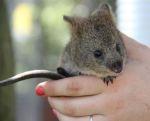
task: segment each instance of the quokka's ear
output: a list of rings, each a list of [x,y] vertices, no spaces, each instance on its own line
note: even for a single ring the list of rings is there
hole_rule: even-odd
[[[104,4],[99,4],[101,5],[97,8],[99,9],[96,9],[96,12],[95,10],[93,14],[100,15],[106,14],[110,14],[111,16],[112,12],[110,5],[106,4],[108,3],[102,3]]]
[[[63,16],[63,19],[71,25],[70,27],[72,34],[78,37],[81,37],[82,35],[82,25],[81,25],[84,21],[84,19],[80,17],[73,17],[67,16]]]
[[[100,11],[110,12],[111,10],[110,4],[109,6],[107,3],[102,3],[104,4],[101,4],[99,8],[100,8]]]
[[[74,21],[75,23],[74,17],[64,15],[63,17],[63,21],[64,20],[70,24],[73,25]]]

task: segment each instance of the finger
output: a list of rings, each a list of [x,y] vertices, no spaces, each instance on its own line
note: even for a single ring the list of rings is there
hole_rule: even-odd
[[[89,119],[88,120],[89,117],[88,116],[82,117],[75,117],[67,116],[55,110],[53,110],[55,113],[59,121],[88,121]]]
[[[54,110],[54,111],[56,115],[59,120],[60,121],[90,121],[91,116],[90,118],[90,116],[78,117],[73,117],[65,115],[61,113],[56,110]],[[93,117],[92,115],[93,121],[109,121],[105,116],[101,115],[94,115]]]
[[[144,61],[148,60],[149,62],[149,58],[148,57],[150,56],[149,52],[149,48],[148,47],[144,45],[139,43],[133,39],[129,37],[122,33],[122,37],[125,44],[125,45],[127,52],[127,56],[132,59],[140,60]],[[146,54],[147,56],[144,55]],[[145,57],[142,57],[143,56]],[[147,57],[147,60],[146,58]]]
[[[45,95],[50,96],[81,96],[97,94],[102,93],[105,88],[107,87],[103,82],[103,81],[98,78],[90,76],[81,76],[77,77],[74,77],[62,79],[58,81],[50,81],[44,82],[38,85],[36,88],[41,87],[43,87],[45,94]]]
[[[109,113],[113,110],[114,112],[118,102],[115,96],[110,96],[102,94],[93,96],[79,97],[74,98],[68,97],[63,97],[65,98],[59,97],[52,97],[47,99],[52,107],[53,108],[66,115],[75,116],[83,116],[95,114],[107,115]]]

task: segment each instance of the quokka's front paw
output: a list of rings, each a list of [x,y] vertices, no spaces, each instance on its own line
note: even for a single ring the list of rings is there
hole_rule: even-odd
[[[113,83],[113,79],[117,77],[115,76],[109,76],[102,78],[102,79],[105,84],[107,84],[107,87],[110,81],[111,85]]]

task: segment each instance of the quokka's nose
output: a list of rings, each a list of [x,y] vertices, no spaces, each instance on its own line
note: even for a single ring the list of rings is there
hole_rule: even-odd
[[[115,62],[111,64],[110,64],[109,68],[114,72],[116,73],[120,73],[122,70],[123,65],[122,61],[117,61]]]
[[[57,73],[62,75],[66,77],[70,77],[71,76],[64,68],[60,67],[57,68]]]

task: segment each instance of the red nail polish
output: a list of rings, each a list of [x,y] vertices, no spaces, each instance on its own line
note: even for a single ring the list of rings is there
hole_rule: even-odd
[[[44,96],[45,95],[44,88],[42,86],[38,86],[35,91],[38,96]]]

